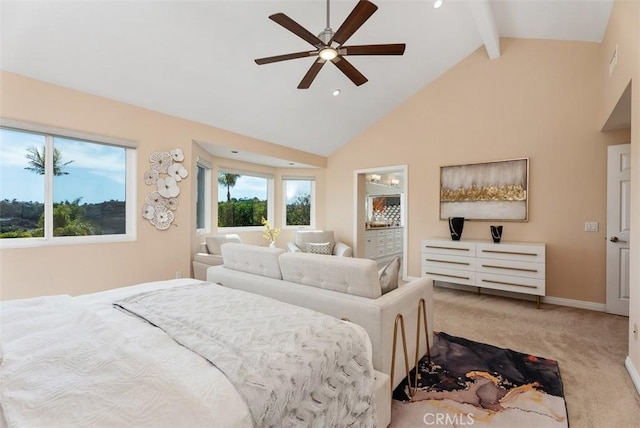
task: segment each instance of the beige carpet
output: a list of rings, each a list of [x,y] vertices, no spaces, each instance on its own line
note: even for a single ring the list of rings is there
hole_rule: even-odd
[[[544,304],[538,310],[533,302],[435,287],[434,330],[480,342],[557,360],[559,364],[571,428],[640,428],[640,398],[624,366],[624,361],[627,355],[628,318],[591,311]]]

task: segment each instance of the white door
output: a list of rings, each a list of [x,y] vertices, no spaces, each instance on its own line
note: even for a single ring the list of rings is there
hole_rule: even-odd
[[[631,151],[630,144],[608,146],[607,191],[607,229],[606,300],[606,310],[608,313],[629,316],[630,262],[629,245],[630,231],[630,206],[631,191],[630,187]]]

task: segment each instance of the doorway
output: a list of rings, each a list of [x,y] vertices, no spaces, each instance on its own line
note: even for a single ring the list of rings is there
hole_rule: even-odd
[[[631,168],[631,144],[608,146],[607,187],[607,239],[606,262],[606,312],[629,317],[630,269],[630,226],[631,220],[630,216],[631,194],[630,172]]]
[[[401,266],[402,278],[407,279],[407,260],[408,200],[407,195],[408,183],[407,165],[393,166],[354,170],[354,225],[353,229],[354,257],[374,259],[381,268],[396,256],[400,256],[402,261]]]

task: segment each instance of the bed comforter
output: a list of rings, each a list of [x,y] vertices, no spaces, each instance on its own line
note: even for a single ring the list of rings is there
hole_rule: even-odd
[[[243,397],[252,415],[256,427],[349,427],[360,426],[369,427],[375,424],[375,407],[373,403],[373,371],[368,337],[349,323],[303,308],[290,305],[261,296],[206,283],[187,287],[179,287],[140,294],[116,302],[116,306],[162,329],[177,342],[201,356],[223,371]]]
[[[252,415],[243,397],[223,373],[202,357],[179,345],[163,331],[111,307],[114,301],[152,290],[192,285],[200,282],[186,279],[145,284],[78,297],[58,296],[0,303],[1,330],[0,399],[1,410],[0,425],[17,426],[102,426],[170,427],[181,426],[199,427],[204,426],[249,427],[254,425]]]

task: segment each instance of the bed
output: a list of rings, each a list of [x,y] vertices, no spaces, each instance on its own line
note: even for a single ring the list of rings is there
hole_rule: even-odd
[[[0,381],[1,423],[8,426],[134,426],[138,427],[213,426],[225,427],[284,426],[375,426],[374,373],[371,362],[371,346],[365,331],[354,324],[264,297],[192,279],[182,279],[141,284],[73,298],[65,295],[1,302]]]

